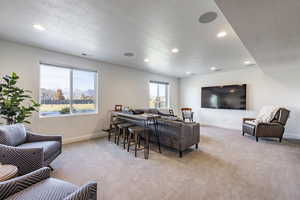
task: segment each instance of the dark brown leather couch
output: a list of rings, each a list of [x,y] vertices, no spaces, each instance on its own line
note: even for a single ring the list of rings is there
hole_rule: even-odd
[[[244,118],[243,120],[242,135],[243,133],[243,137],[245,133],[256,137],[256,141],[258,142],[258,138],[261,137],[270,137],[279,138],[280,143],[281,141],[285,130],[285,126],[287,121],[289,117],[290,111],[284,108],[280,108],[275,115],[273,120],[269,123],[261,123],[257,124],[257,125],[253,122],[254,118]]]

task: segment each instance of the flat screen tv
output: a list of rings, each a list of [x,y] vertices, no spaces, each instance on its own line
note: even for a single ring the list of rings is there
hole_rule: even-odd
[[[243,85],[230,85],[222,86],[206,87],[202,87],[201,100],[201,106],[202,108],[223,109],[229,109],[246,110],[246,84],[241,84]]]

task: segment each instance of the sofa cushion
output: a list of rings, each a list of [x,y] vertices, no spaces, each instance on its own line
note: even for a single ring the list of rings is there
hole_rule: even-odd
[[[60,143],[56,141],[43,141],[39,142],[25,143],[23,144],[18,146],[18,147],[25,148],[43,148],[44,154],[44,160],[46,160],[55,154],[60,148]]]
[[[49,178],[45,180],[35,184],[32,186],[13,195],[7,198],[7,200],[61,200],[63,199],[72,193],[77,190],[78,187],[74,185],[61,180],[56,179],[52,178]]]
[[[16,146],[21,144],[25,142],[26,140],[26,130],[24,125],[20,124],[16,124],[14,125],[8,125],[0,126],[0,143],[5,145],[12,146]]]

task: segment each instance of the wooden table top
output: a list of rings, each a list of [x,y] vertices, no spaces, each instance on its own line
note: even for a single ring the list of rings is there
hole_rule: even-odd
[[[160,118],[160,115],[154,114],[150,114],[146,113],[142,114],[132,114],[128,113],[120,112],[113,111],[112,114],[115,115],[123,117],[126,117],[138,120],[150,120],[156,118]]]
[[[16,166],[10,165],[0,165],[0,181],[5,181],[16,176],[18,172],[18,168]]]

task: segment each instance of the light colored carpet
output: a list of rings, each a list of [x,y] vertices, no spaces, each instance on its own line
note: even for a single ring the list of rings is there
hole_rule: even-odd
[[[105,200],[217,200],[234,200],[238,199],[247,200],[300,200],[300,143],[293,141],[284,140],[281,144],[274,140],[260,140],[257,144],[254,137],[242,136],[239,131],[210,127],[201,127],[201,140],[198,150],[191,150],[185,153],[183,158],[179,158],[177,152],[164,149],[162,154],[158,154],[154,145],[149,160],[144,160],[142,151],[138,154],[139,158],[135,158],[133,152],[129,153],[112,143],[108,142],[106,138],[71,144],[64,146],[63,153],[53,164],[55,170],[51,175],[66,180],[78,185],[82,185],[90,180],[98,181],[99,187],[98,199]]]

